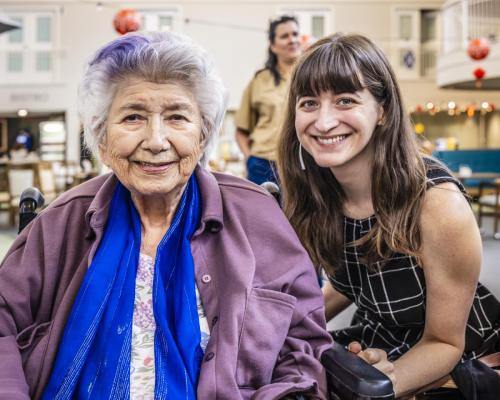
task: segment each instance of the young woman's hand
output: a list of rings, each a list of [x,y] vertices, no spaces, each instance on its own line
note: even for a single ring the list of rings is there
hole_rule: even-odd
[[[387,354],[384,350],[375,348],[368,348],[364,350],[359,342],[354,341],[349,344],[348,349],[351,352],[357,355],[365,361],[389,377],[394,387],[396,383],[396,377],[394,373],[394,364],[387,359]]]

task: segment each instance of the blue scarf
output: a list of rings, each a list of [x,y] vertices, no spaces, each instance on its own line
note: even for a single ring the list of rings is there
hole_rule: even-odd
[[[134,307],[136,272],[139,259],[141,228],[140,220],[127,189],[118,183],[112,200],[107,224],[103,238],[81,285],[65,327],[51,375],[41,399],[130,399],[130,374],[132,323]],[[170,227],[158,246],[154,269],[153,306],[156,328],[154,342],[155,366],[155,399],[196,399],[196,389],[203,352],[200,346],[200,331],[195,290],[194,262],[191,253],[190,240],[200,220],[200,208],[199,191],[195,177],[191,176]]]

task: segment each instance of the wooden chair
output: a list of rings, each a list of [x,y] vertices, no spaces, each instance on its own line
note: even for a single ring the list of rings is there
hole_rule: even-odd
[[[14,225],[14,221],[12,220],[11,205],[11,198],[9,189],[7,167],[5,163],[0,166],[0,212],[7,213],[9,214],[9,225],[12,226]]]
[[[36,163],[9,163],[7,166],[7,172],[8,184],[10,199],[10,217],[11,225],[14,225],[19,207],[20,196],[25,189],[29,187],[38,186],[38,181],[36,171],[37,167]]]
[[[484,216],[494,217],[494,226],[493,231],[495,239],[500,239],[499,223],[500,217],[500,180],[497,179],[494,183],[484,182],[480,182],[479,186],[478,209],[478,224],[481,229]],[[491,192],[492,188],[494,192]],[[487,191],[491,193],[488,194]]]
[[[37,166],[39,186],[40,190],[44,194],[45,202],[47,205],[56,198],[58,194],[56,186],[55,174],[54,173],[52,163],[47,161],[40,161]]]

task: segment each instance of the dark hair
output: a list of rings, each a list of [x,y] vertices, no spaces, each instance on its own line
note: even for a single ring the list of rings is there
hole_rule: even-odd
[[[288,15],[284,15],[277,18],[278,19],[271,20],[269,24],[268,35],[269,44],[268,49],[268,57],[265,64],[265,68],[269,69],[274,78],[275,85],[278,86],[281,80],[281,76],[277,67],[278,63],[277,56],[272,52],[271,47],[275,40],[276,36],[276,30],[278,25],[289,22],[293,22],[298,25],[298,21],[295,17]]]
[[[306,150],[302,154],[307,170],[301,170],[299,159],[299,143],[295,128],[295,108],[297,99],[303,96],[315,96],[328,90],[337,93],[354,92],[366,88],[383,108],[383,123],[376,126],[371,140],[374,150],[371,179],[372,185],[372,199],[378,223],[359,241],[354,243],[362,246],[368,265],[385,260],[395,253],[402,253],[416,256],[421,244],[419,218],[426,187],[425,165],[419,153],[394,73],[386,57],[376,45],[364,36],[336,34],[318,41],[309,48],[300,59],[292,75],[285,120],[282,129],[278,151],[278,166],[284,194],[284,210],[317,267],[323,267],[330,275],[344,263],[344,221],[343,204],[345,200],[345,193],[330,169],[318,166]]]

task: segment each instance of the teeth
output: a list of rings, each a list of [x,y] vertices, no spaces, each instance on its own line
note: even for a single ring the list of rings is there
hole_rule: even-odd
[[[142,165],[147,166],[161,166],[166,165],[166,163],[158,164],[151,163],[145,162],[140,162]]]
[[[331,144],[339,142],[345,139],[346,137],[346,135],[339,135],[341,136],[336,136],[332,138],[327,138],[317,137],[317,140],[322,144]]]

